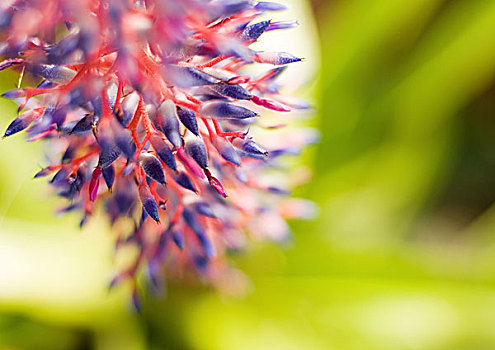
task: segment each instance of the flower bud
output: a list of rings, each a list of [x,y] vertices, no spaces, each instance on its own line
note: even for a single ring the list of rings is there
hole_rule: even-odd
[[[176,172],[177,168],[175,158],[171,150],[163,140],[158,134],[153,134],[150,138],[151,145],[152,145],[156,153],[163,162],[170,168]]]
[[[199,139],[191,139],[186,142],[185,150],[196,162],[200,167],[204,169],[208,166],[208,157],[206,149],[204,143]]]
[[[138,160],[140,164],[147,176],[161,184],[165,184],[165,178],[162,165],[156,157],[150,153],[146,152],[142,152],[139,157]]]
[[[197,191],[190,177],[184,172],[179,172],[179,174],[178,175],[174,177],[174,179],[178,184],[184,188],[189,190],[193,192],[195,192]]]
[[[200,111],[203,116],[212,118],[221,119],[242,119],[255,117],[258,114],[246,108],[230,103],[218,101],[219,102],[210,102],[203,104]]]
[[[184,126],[195,135],[198,136],[199,134],[199,130],[197,122],[195,113],[190,109],[185,107],[179,106],[177,106],[177,114],[179,119]]]
[[[251,99],[252,95],[248,90],[243,87],[239,85],[223,84],[217,84],[219,85],[214,85],[210,87],[212,89],[219,94],[223,96],[228,97],[235,99],[242,100],[247,100]]]
[[[286,65],[292,63],[301,61],[302,59],[295,56],[289,53],[283,52],[258,52],[255,57],[256,62],[263,63],[275,65]]]
[[[154,220],[158,223],[160,219],[159,217],[158,206],[148,187],[149,186],[141,185],[139,187],[139,197],[144,209],[149,216]]]
[[[246,26],[242,32],[241,35],[241,39],[244,40],[256,40],[267,30],[270,25],[270,21],[268,20]]]
[[[180,130],[177,109],[174,103],[170,100],[165,100],[160,106],[154,115],[151,119],[155,127],[166,136],[169,141],[176,147],[181,147],[183,142],[180,134]]]

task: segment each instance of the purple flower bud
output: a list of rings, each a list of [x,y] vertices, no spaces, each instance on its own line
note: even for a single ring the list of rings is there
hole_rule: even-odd
[[[235,138],[232,143],[234,146],[249,154],[259,155],[263,156],[267,156],[268,152],[260,146],[257,144],[251,139],[246,139],[244,140],[239,138]]]
[[[170,168],[175,171],[177,170],[175,158],[172,152],[168,146],[158,134],[153,134],[150,138],[151,145],[152,145],[156,153],[165,164]]]
[[[133,117],[135,113],[140,99],[139,95],[135,92],[133,92],[125,97],[122,102],[122,115],[117,115],[120,122],[122,126],[126,127],[129,123]]]
[[[155,127],[164,134],[174,147],[181,147],[183,142],[180,133],[180,129],[176,105],[170,100],[165,100],[159,107],[154,115],[150,117]]]
[[[12,121],[9,125],[3,136],[4,138],[10,136],[19,132],[23,130],[29,126],[26,121],[18,117]]]
[[[286,65],[292,63],[301,61],[302,59],[295,56],[289,53],[283,52],[257,52],[255,58],[256,62],[269,64],[276,65]]]
[[[52,167],[48,167],[41,170],[34,175],[34,178],[44,177],[53,172],[53,168]]]
[[[74,144],[70,144],[66,149],[62,157],[61,161],[62,163],[66,163],[70,161],[73,158],[76,151],[79,145],[72,143]]]
[[[46,80],[44,80],[36,87],[39,89],[50,89],[56,86],[57,84],[54,83]],[[69,95],[73,92],[71,90],[71,93]]]
[[[62,66],[56,65],[36,64],[38,65],[29,65],[28,70],[33,74],[41,77],[49,81],[56,83],[62,84],[66,84],[74,78],[77,73],[70,69]]]
[[[24,90],[20,89],[15,89],[11,90],[4,92],[1,96],[8,99],[13,99],[17,98],[24,97],[26,96],[26,92]]]
[[[115,132],[115,142],[118,147],[122,152],[128,159],[131,159],[136,151],[136,146],[132,137],[131,132],[130,130],[118,127],[116,131]]]
[[[259,1],[254,7],[256,10],[261,11],[283,11],[288,9],[289,8],[285,5],[273,2],[271,2]]]
[[[186,142],[185,150],[196,162],[200,167],[204,169],[208,166],[208,157],[206,149],[204,143],[199,139],[191,139]]]
[[[60,134],[60,136],[64,136],[71,135],[70,133],[77,123],[78,122],[77,120],[73,120],[69,121],[66,120],[57,130]]]
[[[30,110],[25,112],[21,114],[15,119],[9,125],[3,136],[3,137],[7,137],[17,133],[25,129],[36,119],[40,116],[42,110]]]
[[[207,237],[205,232],[201,232],[203,233],[197,233],[196,235],[207,257],[214,257],[216,254],[215,248],[209,238]]]
[[[106,137],[102,137],[97,141],[99,141],[100,151],[100,157],[99,162],[102,167],[105,168],[111,165],[121,154],[121,150],[116,144],[109,136],[104,136]]]
[[[195,192],[197,191],[190,177],[184,172],[179,172],[179,174],[178,175],[174,177],[174,180],[181,186],[193,192]]]
[[[249,25],[245,27],[240,36],[242,40],[257,40],[267,29],[270,25],[270,21],[268,20]]]
[[[190,66],[171,65],[167,65],[164,71],[165,71],[166,79],[172,84],[182,88],[215,84],[219,82],[219,80],[212,76],[194,67]]]
[[[197,213],[200,215],[201,215],[212,218],[217,218],[217,217],[214,213],[211,207],[208,203],[204,202],[195,202],[192,206],[192,207],[195,211]]]
[[[114,187],[115,198],[114,196],[116,206],[120,214],[127,215],[133,212],[136,202],[136,191],[130,191],[129,189],[131,185],[129,182],[117,182],[115,189]]]
[[[70,173],[70,169],[68,167],[64,166],[57,171],[54,176],[50,181],[50,183],[56,183],[64,180],[68,177]]]
[[[203,249],[205,253],[209,258],[215,255],[215,251],[213,246],[210,241],[207,237],[205,231],[203,227],[199,222],[197,218],[195,213],[188,209],[184,208],[182,216],[186,224],[191,228],[198,238]]]
[[[216,0],[212,2],[212,5],[217,6],[219,12],[217,16],[228,16],[232,14],[240,12],[249,8],[251,8],[252,4],[250,0]]]
[[[199,129],[198,127],[195,113],[190,109],[181,106],[177,106],[177,114],[179,119],[184,126],[195,135],[198,136],[199,134]]]
[[[105,168],[102,170],[102,174],[108,189],[111,190],[111,188],[112,188],[115,176],[115,171],[113,165],[108,166],[110,167]]]
[[[287,20],[289,21],[285,21],[271,22],[266,30],[267,31],[278,30],[289,29],[297,27],[299,24],[297,20]]]
[[[206,117],[214,118],[219,119],[242,119],[255,117],[257,114],[249,109],[233,104],[220,101],[216,102],[212,102],[204,103],[201,107],[201,114]]]
[[[74,203],[72,204],[67,206],[59,209],[58,208],[57,213],[61,214],[70,212],[75,210],[80,209],[81,205],[80,203]]]
[[[72,33],[62,38],[59,42],[47,47],[46,50],[48,53],[47,58],[49,63],[56,64],[67,63],[68,56],[76,50],[78,46],[78,41],[79,39],[76,33]]]
[[[247,100],[251,99],[252,95],[248,90],[243,87],[239,85],[223,84],[217,84],[219,85],[215,85],[211,86],[211,90],[212,89],[219,94],[223,96],[228,97],[235,99],[242,100]]]
[[[139,188],[139,197],[143,206],[143,207],[146,212],[151,218],[157,222],[159,222],[160,218],[159,217],[158,206],[148,187],[144,185],[140,185]]]
[[[155,156],[150,153],[146,152],[142,152],[139,157],[138,160],[140,164],[147,176],[161,184],[165,184],[165,177],[163,172],[163,168],[161,163]]]
[[[56,124],[59,129],[64,123],[67,116],[67,109],[64,107],[60,108],[55,109],[51,115],[52,122]]]
[[[173,241],[178,248],[182,250],[184,246],[184,241],[183,234],[181,230],[176,228],[172,228],[171,232],[170,230],[170,234],[171,236]]]
[[[69,133],[70,134],[82,134],[88,132],[92,129],[93,123],[93,116],[89,114],[86,114],[85,116],[78,121]]]
[[[230,142],[228,142],[222,138],[218,138],[213,139],[213,144],[222,157],[233,164],[239,166],[241,163],[241,159],[239,155]]]
[[[280,195],[288,195],[290,194],[289,191],[276,187],[272,186],[270,186],[266,188],[266,190],[272,193]]]

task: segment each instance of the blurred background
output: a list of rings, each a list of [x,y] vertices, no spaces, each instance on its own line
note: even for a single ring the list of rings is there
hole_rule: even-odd
[[[485,0],[315,0],[311,2],[293,0],[288,18],[298,18],[301,25],[284,40],[291,43],[289,51],[306,57],[305,96],[318,104],[316,117],[308,123],[320,129],[323,140],[301,157],[314,171],[314,180],[295,194],[316,201],[321,212],[315,221],[291,223],[295,237],[294,244],[283,248],[272,244],[255,244],[250,252],[234,257],[235,263],[251,278],[251,289],[242,297],[225,296],[209,289],[170,284],[165,296],[145,298],[141,315],[128,308],[128,290],[120,288],[108,294],[106,286],[112,273],[112,236],[102,221],[93,220],[85,230],[78,231],[76,217],[56,217],[53,213],[60,202],[53,198],[45,182],[31,179],[43,157],[39,144],[27,144],[21,135],[0,142],[0,349],[381,349],[463,350],[495,348],[495,99],[495,1]],[[14,106],[1,99],[0,127],[4,130],[15,114]],[[3,72],[0,84],[1,91],[14,87],[16,76]]]

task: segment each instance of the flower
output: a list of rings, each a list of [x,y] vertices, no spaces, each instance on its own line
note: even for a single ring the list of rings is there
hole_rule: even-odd
[[[303,130],[277,137],[268,136],[269,131],[259,134],[275,143],[277,147],[263,148],[251,135],[251,126],[255,128],[267,110],[285,113],[308,106],[295,98],[281,97],[277,80],[287,65],[302,60],[286,52],[257,52],[250,48],[265,32],[295,27],[295,21],[255,21],[263,12],[284,10],[285,6],[270,2],[247,0],[7,0],[0,3],[0,54],[3,58],[0,69],[13,68],[31,76],[37,85],[4,92],[3,96],[18,101],[20,115],[7,127],[4,138],[26,129],[29,141],[49,140],[48,154],[60,158],[37,173],[34,177],[52,176],[50,182],[56,189],[58,195],[69,199],[69,205],[59,211],[82,211],[82,226],[98,206],[102,206],[118,235],[116,246],[135,245],[139,251],[132,263],[117,273],[110,286],[128,279],[136,289],[136,278],[142,269],[147,269],[150,281],[157,285],[165,276],[199,275],[202,279],[221,285],[233,270],[226,262],[225,252],[243,248],[246,236],[285,240],[289,234],[286,218],[308,215],[311,206],[306,201],[285,198],[289,190],[262,181],[267,168],[278,168],[279,155],[297,153],[304,144],[315,140]],[[248,75],[245,67],[273,65],[259,75]],[[138,306],[137,293],[134,289],[133,298]]]

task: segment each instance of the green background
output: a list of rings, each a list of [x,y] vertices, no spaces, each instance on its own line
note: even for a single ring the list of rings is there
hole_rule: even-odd
[[[260,243],[234,260],[251,279],[249,291],[242,297],[226,296],[205,288],[169,284],[166,297],[145,297],[142,314],[135,314],[128,306],[127,289],[106,292],[106,285],[112,273],[111,235],[102,219],[93,220],[87,229],[79,232],[75,215],[56,219],[53,213],[59,202],[51,196],[46,182],[30,180],[43,161],[40,144],[26,144],[21,134],[0,142],[0,349],[412,349],[495,349],[495,207],[495,117],[495,0],[322,0],[312,2],[319,38],[307,32],[321,49],[321,68],[308,96],[315,96],[319,108],[312,124],[320,129],[323,139],[302,158],[314,169],[314,180],[296,193],[317,202],[321,210],[316,221],[292,223],[296,241],[288,247]],[[0,123],[4,129],[15,114],[13,106],[2,99]],[[11,89],[16,75],[2,72],[1,90]]]

